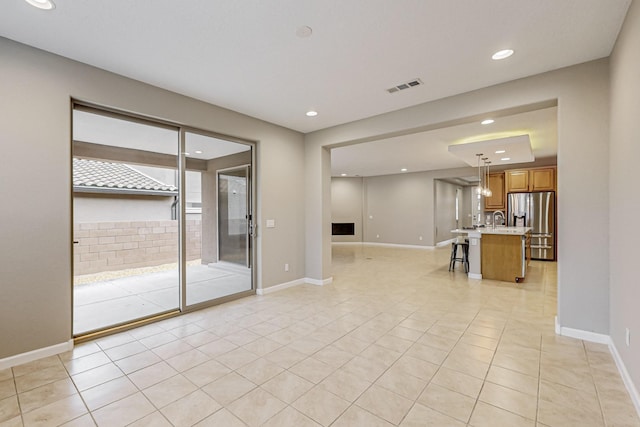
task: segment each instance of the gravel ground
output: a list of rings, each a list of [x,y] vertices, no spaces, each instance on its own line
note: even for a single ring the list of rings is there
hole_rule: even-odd
[[[178,263],[170,263],[154,266],[144,267],[102,272],[98,273],[76,276],[74,278],[74,286],[106,281],[121,278],[136,276],[165,271],[174,270],[178,268]],[[187,266],[197,265],[201,265],[201,259],[187,261]]]

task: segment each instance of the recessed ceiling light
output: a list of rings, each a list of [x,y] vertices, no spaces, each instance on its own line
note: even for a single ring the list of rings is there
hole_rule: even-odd
[[[311,111],[307,111],[306,114],[309,117],[314,117],[318,115],[318,112],[313,110],[309,110]]]
[[[515,52],[511,49],[505,49],[497,52],[492,55],[492,59],[495,60],[501,60],[510,57]]]
[[[204,152],[200,150],[196,150],[195,153],[197,154],[201,154]]]
[[[486,119],[481,122],[482,125],[486,125],[494,123],[494,120],[492,119]]]
[[[505,157],[500,159],[502,160],[500,161],[507,161],[511,159],[509,157]]]
[[[25,0],[31,5],[40,9],[46,10],[50,10],[55,8],[55,4],[50,0]]]
[[[506,150],[497,150],[496,149],[495,154],[501,154],[506,152]]]
[[[343,177],[348,175],[346,173],[342,173],[341,176],[343,176]]]
[[[407,172],[408,169],[407,168],[403,168],[402,167],[401,172]]]

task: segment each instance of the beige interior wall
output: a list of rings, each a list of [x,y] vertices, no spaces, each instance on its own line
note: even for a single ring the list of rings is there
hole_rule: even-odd
[[[637,390],[640,386],[640,318],[638,307],[640,300],[640,286],[638,286],[637,255],[640,233],[637,227],[640,208],[640,201],[636,179],[640,154],[640,74],[640,2],[635,1],[631,5],[611,58],[611,144],[609,164],[611,173],[609,186],[610,194],[610,223],[611,311],[610,334],[614,344],[622,358]],[[625,334],[628,327],[631,335],[630,346],[626,345]]]
[[[560,326],[607,335],[609,328],[609,291],[608,234],[609,210],[608,183],[609,87],[608,60],[604,59],[533,76],[466,93],[315,132],[305,135],[307,176],[306,188],[308,193],[317,190],[327,178],[322,173],[324,160],[321,154],[321,148],[367,141],[387,136],[405,134],[438,127],[465,120],[479,120],[488,113],[503,110],[526,108],[531,105],[558,103],[558,192],[563,196],[558,199],[558,248],[559,274],[558,319]],[[331,253],[320,231],[313,234],[309,230],[323,230],[321,225],[330,223],[330,214],[323,216],[319,215],[324,205],[330,205],[330,198],[323,199],[317,196],[307,197],[307,223],[307,254]],[[330,275],[330,258],[312,257],[316,260],[322,259],[323,265],[316,266],[312,273]]]
[[[258,220],[277,218],[278,227],[259,234],[256,242],[258,253],[258,286],[266,287],[304,277],[304,184],[304,148],[302,135],[296,132],[57,56],[0,37],[0,136],[3,152],[0,162],[0,193],[5,207],[0,213],[0,271],[3,305],[0,316],[0,359],[64,342],[71,338],[71,210],[71,98],[250,140],[257,141]],[[286,258],[292,267],[286,277],[277,263]]]

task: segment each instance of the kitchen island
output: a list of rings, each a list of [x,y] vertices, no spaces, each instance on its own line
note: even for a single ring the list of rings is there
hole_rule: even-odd
[[[469,230],[451,230],[456,234],[467,234],[469,239],[469,254],[470,264],[469,277],[477,279],[488,279],[519,282],[525,279],[527,266],[530,256],[530,249],[531,227],[485,227]]]

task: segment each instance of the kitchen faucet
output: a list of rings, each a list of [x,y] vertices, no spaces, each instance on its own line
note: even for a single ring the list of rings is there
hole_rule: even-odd
[[[493,227],[495,230],[496,222],[496,215],[499,214],[502,218],[502,222],[505,223],[505,216],[503,212],[499,210],[493,212],[493,219],[492,224],[493,222]]]

